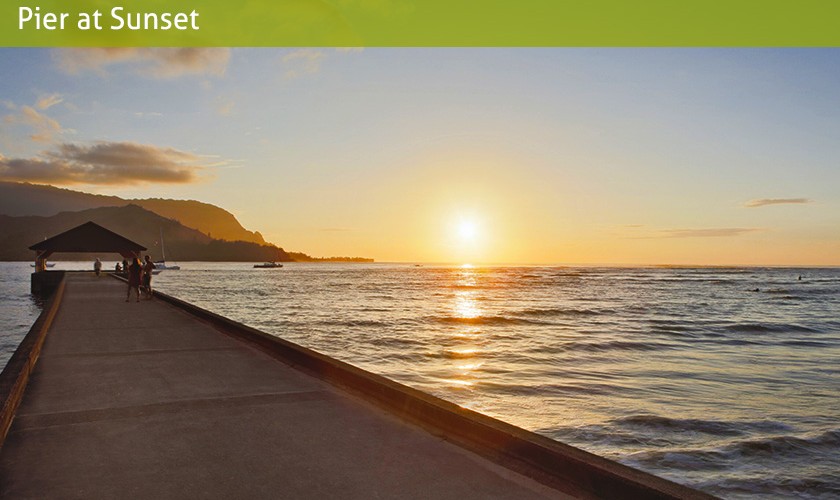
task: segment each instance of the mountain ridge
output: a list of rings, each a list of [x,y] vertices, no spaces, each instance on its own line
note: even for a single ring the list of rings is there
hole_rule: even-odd
[[[194,200],[178,200],[157,198],[139,199],[126,199],[115,196],[92,194],[48,185],[0,181],[0,214],[11,216],[50,216],[65,212],[74,212],[88,209],[115,206],[137,205],[164,217],[176,220],[187,227],[193,228],[213,238],[229,241],[244,241],[263,245],[268,244],[259,232],[246,230],[238,221],[233,214],[215,205]]]
[[[0,233],[3,237],[0,242],[0,260],[29,260],[33,257],[27,247],[36,242],[91,220],[152,249],[163,231],[169,257],[181,260],[238,261],[369,262],[374,259],[356,257],[314,257],[302,252],[288,253],[280,247],[266,241],[258,231],[250,231],[242,227],[233,214],[218,206],[194,200],[177,200],[160,198],[126,199],[117,196],[93,194],[49,185],[0,181]],[[75,256],[86,259],[90,256]],[[122,208],[127,210],[105,210]],[[155,260],[161,256],[154,254]]]
[[[17,261],[34,259],[34,254],[28,247],[44,239],[61,233],[89,221],[96,223],[146,247],[149,255],[156,261],[162,258],[160,235],[164,234],[166,251],[170,260],[220,261],[292,261],[291,257],[281,248],[273,245],[241,241],[227,241],[213,238],[195,229],[187,227],[173,219],[167,218],[134,204],[119,207],[101,207],[78,211],[68,211],[50,216],[18,216],[0,215],[0,234],[5,235],[0,241],[0,261]],[[88,259],[91,255],[67,254],[58,253],[51,260],[76,260],[80,258]]]

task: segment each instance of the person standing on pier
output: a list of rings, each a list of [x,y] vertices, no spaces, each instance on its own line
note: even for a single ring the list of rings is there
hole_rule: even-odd
[[[151,284],[152,272],[156,266],[151,260],[150,256],[146,254],[145,261],[143,267],[143,288],[144,288],[147,300],[152,300],[152,289]]]
[[[128,276],[128,289],[126,302],[129,302],[132,289],[136,291],[137,298],[136,302],[140,302],[140,292],[139,288],[141,280],[141,276],[143,267],[138,257],[134,257],[130,265],[127,270]]]
[[[94,269],[96,276],[100,276],[100,274],[102,267],[102,263],[100,259],[98,258],[97,257],[94,263]]]

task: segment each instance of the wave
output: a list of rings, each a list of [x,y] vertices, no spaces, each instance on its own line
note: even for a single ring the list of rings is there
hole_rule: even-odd
[[[797,301],[801,301],[812,300],[807,297],[795,295],[782,295],[776,298],[779,300],[783,300],[788,301],[794,300]]]
[[[463,359],[468,359],[475,358],[480,351],[466,350],[468,351],[446,350],[445,351],[433,352],[428,352],[424,353],[424,357],[431,358],[450,359],[454,360]]]
[[[536,355],[543,356],[577,352],[586,353],[600,353],[614,351],[652,351],[676,348],[672,344],[656,342],[609,341],[597,342],[583,342],[569,341],[567,342],[550,345],[535,345],[523,351]]]
[[[736,443],[727,447],[726,451],[747,456],[763,456],[774,457],[805,454],[815,451],[822,450],[835,451],[840,445],[840,429],[834,429],[809,438],[790,436],[781,436],[747,441]]]
[[[834,453],[840,444],[840,428],[811,437],[800,437],[788,435],[746,440],[737,442],[715,449],[661,450],[638,452],[625,457],[627,461],[650,467],[687,470],[728,468],[733,462],[738,463],[763,459],[775,462],[786,459],[794,459],[800,462],[807,459],[814,459],[826,453]]]
[[[836,345],[829,342],[816,341],[804,340],[789,340],[780,342],[781,345],[796,347],[814,347],[821,348],[832,347]]]
[[[323,320],[325,321],[313,322],[319,325],[339,326],[350,327],[368,327],[389,328],[395,326],[393,321],[385,322],[387,321],[369,320]]]
[[[424,347],[425,343],[419,340],[409,338],[387,337],[379,337],[370,343],[380,349],[387,347],[391,347],[400,349],[387,354],[389,355],[402,354],[401,349],[417,347]]]
[[[528,385],[493,383],[482,383],[482,389],[492,393],[508,395],[523,396],[535,396],[542,397],[554,395],[557,396],[602,396],[618,394],[627,394],[636,390],[625,386],[601,383],[565,384],[550,384]]]
[[[648,322],[647,330],[655,334],[663,334],[676,337],[695,337],[698,332],[698,327],[696,326],[687,325],[686,322],[691,324],[691,321],[682,322],[678,322],[670,320],[649,319]]]
[[[612,424],[624,427],[644,428],[655,431],[681,431],[698,432],[718,436],[738,436],[753,432],[775,433],[780,432],[789,432],[793,430],[789,425],[775,421],[750,421],[746,422],[693,419],[677,419],[654,415],[642,414],[620,418],[611,421]]]
[[[799,325],[785,324],[771,324],[749,323],[739,323],[737,324],[725,326],[724,329],[729,331],[743,333],[765,333],[788,332],[819,333],[823,333],[819,330]]]
[[[789,294],[793,293],[790,290],[782,288],[774,288],[770,289],[764,290],[761,292],[768,294]]]
[[[608,341],[606,342],[576,342],[571,344],[567,344],[566,350],[590,352],[600,352],[613,350],[630,351],[653,351],[663,349],[671,349],[676,346],[670,344],[655,342],[642,342],[620,341]]]
[[[562,316],[569,316],[573,317],[582,316],[594,316],[615,313],[615,310],[607,309],[598,310],[586,308],[527,308],[514,312],[517,315],[545,317]]]
[[[629,432],[617,431],[613,428],[595,425],[580,427],[563,427],[539,429],[534,432],[545,435],[559,441],[579,445],[584,448],[590,448],[594,445],[604,446],[609,449],[620,448],[666,448],[671,447],[675,444],[670,440],[659,436],[642,436]]]
[[[449,324],[478,325],[486,325],[490,326],[497,325],[551,325],[554,323],[539,320],[501,316],[456,317],[447,316],[443,317],[433,317],[432,320],[440,323]]]
[[[714,344],[721,345],[739,346],[752,345],[758,346],[761,345],[767,345],[767,343],[758,341],[743,339],[726,339],[724,340],[717,340],[713,342]]]
[[[785,477],[776,476],[764,478],[730,478],[695,484],[691,486],[725,497],[737,494],[758,495],[762,496],[813,499],[840,498],[840,487],[835,476]]]
[[[478,290],[491,288],[485,285],[471,284],[453,284],[446,287],[453,290]]]

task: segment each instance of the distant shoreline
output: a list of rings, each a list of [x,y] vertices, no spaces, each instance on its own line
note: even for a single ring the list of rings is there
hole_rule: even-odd
[[[376,263],[375,259],[361,258],[350,258],[331,257],[327,258],[311,258],[311,260],[278,260],[274,262],[291,263]],[[253,263],[261,261],[251,259],[235,260],[177,259],[168,259],[167,262],[191,262],[214,263],[230,262],[233,263]],[[101,254],[91,254],[90,258],[83,259],[77,258],[64,258],[48,259],[49,262],[63,262],[74,263],[92,261],[99,257],[101,258]],[[11,260],[0,259],[0,262],[19,263],[30,263],[34,262],[34,258],[31,260],[9,259]],[[120,262],[123,258],[107,258],[103,260],[106,262]]]

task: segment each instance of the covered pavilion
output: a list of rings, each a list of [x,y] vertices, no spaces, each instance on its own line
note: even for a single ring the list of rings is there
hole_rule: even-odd
[[[35,262],[35,271],[32,276],[32,292],[43,292],[50,288],[54,280],[47,277],[47,258],[53,254],[59,252],[88,253],[117,253],[126,259],[132,259],[139,256],[147,248],[99,225],[91,221],[30,246],[29,249],[37,252]]]

